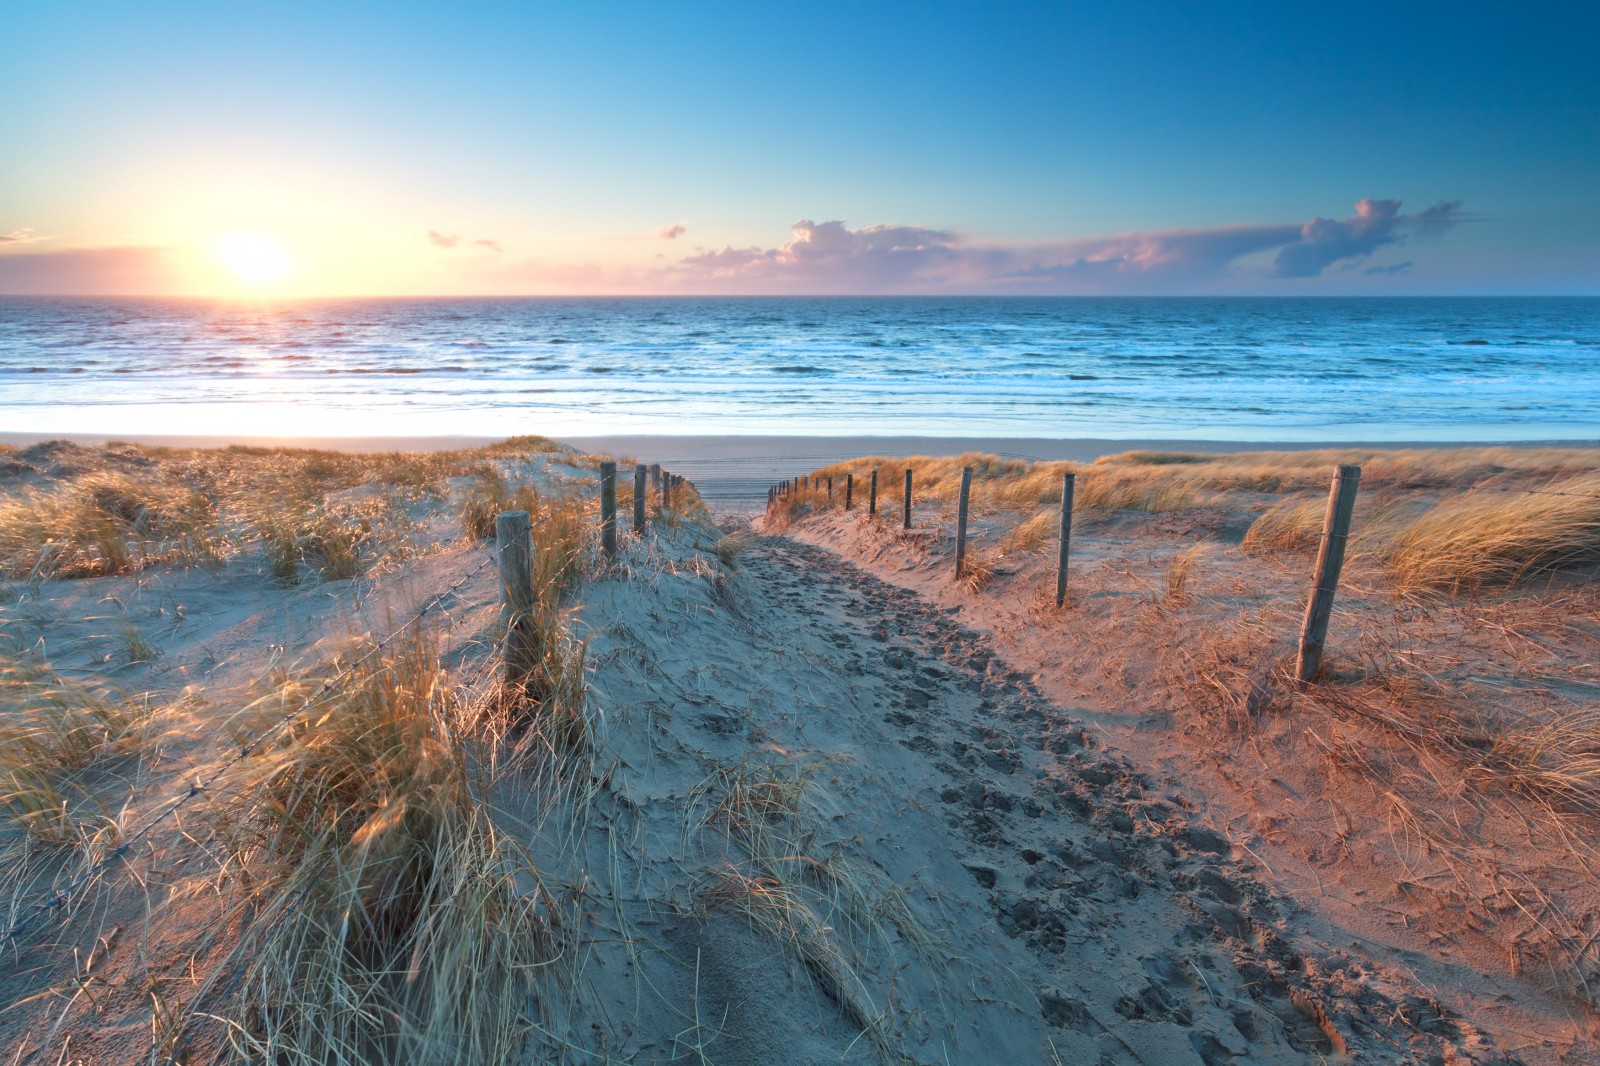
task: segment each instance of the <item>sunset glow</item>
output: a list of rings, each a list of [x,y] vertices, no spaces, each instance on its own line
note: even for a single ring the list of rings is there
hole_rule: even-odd
[[[1086,24],[1071,5],[960,5],[912,20],[896,5],[852,5],[815,14],[839,31],[808,45],[793,77],[774,77],[770,55],[795,29],[783,7],[685,20],[676,10],[629,4],[626,19],[600,18],[583,6],[490,4],[484,17],[453,17],[424,5],[307,7],[305,21],[260,9],[200,5],[188,13],[93,1],[85,5],[20,4],[8,32],[31,45],[0,68],[0,90],[27,105],[2,118],[9,164],[0,170],[0,295],[421,296],[788,294],[1235,295],[1579,294],[1600,292],[1593,118],[1600,101],[1586,48],[1597,27],[1581,4],[1520,27],[1476,16],[1440,23],[1420,9],[1381,5],[1382,32],[1341,8],[1262,5],[1241,36],[1212,5],[1181,5],[1156,20],[1115,6]],[[1366,75],[1381,70],[1409,70],[1403,85]],[[815,132],[797,153],[795,130]]]
[[[270,236],[254,233],[234,233],[221,238],[217,243],[215,255],[239,280],[252,287],[266,286],[285,279],[294,273],[294,262],[287,248],[280,242]]]

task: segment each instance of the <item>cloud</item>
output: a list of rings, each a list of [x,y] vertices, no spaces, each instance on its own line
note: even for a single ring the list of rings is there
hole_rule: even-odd
[[[659,239],[667,241],[672,241],[686,233],[687,228],[684,222],[680,222],[660,227],[655,231],[654,236]]]
[[[1182,281],[1212,278],[1224,274],[1233,262],[1246,256],[1280,247],[1296,238],[1298,226],[1286,225],[1237,225],[1205,229],[1145,231],[1068,242],[1046,249],[1055,263],[1042,262],[1047,256],[1037,252],[1035,261],[1027,267],[1010,271],[1004,277],[1019,280],[1047,280],[1104,284],[1142,279],[1160,279]]]
[[[1437,237],[1463,219],[1462,201],[1443,201],[1417,214],[1411,221],[1420,236],[1428,238]]]
[[[791,240],[777,248],[752,246],[699,249],[664,270],[661,284],[684,291],[714,292],[875,293],[947,291],[1043,293],[1215,291],[1219,285],[1271,284],[1271,279],[1313,278],[1337,264],[1348,270],[1380,248],[1404,243],[1411,237],[1437,237],[1463,219],[1460,201],[1443,202],[1418,214],[1402,214],[1400,200],[1363,199],[1351,218],[1130,232],[1108,236],[1023,244],[975,241],[949,230],[913,225],[878,225],[852,230],[843,220],[793,223]],[[1367,271],[1367,275],[1398,274],[1410,269],[1409,264]]]
[[[447,233],[430,229],[427,234],[427,239],[436,247],[448,249],[454,249],[463,246],[463,239],[459,234]],[[465,247],[482,248],[495,253],[503,252],[503,246],[497,241],[486,238],[478,238],[466,242]]]
[[[1386,266],[1375,266],[1362,271],[1364,276],[1375,276],[1399,274],[1406,272],[1413,266],[1412,261],[1409,260]]]
[[[158,295],[179,294],[187,291],[189,278],[181,254],[173,249],[154,247],[107,247],[48,251],[20,251],[0,255],[0,295]]]
[[[1299,240],[1286,244],[1278,253],[1274,261],[1275,275],[1282,278],[1318,277],[1328,266],[1343,260],[1364,258],[1381,247],[1404,242],[1407,228],[1424,236],[1437,237],[1459,221],[1461,202],[1443,202],[1418,214],[1408,216],[1400,214],[1401,201],[1364,199],[1357,202],[1355,216],[1347,220],[1313,219],[1302,227]]]
[[[959,240],[953,233],[918,226],[882,225],[850,230],[843,221],[815,222],[801,219],[792,225],[793,240],[776,249],[726,246],[719,250],[702,250],[679,261],[675,269],[679,281],[710,280],[763,289],[777,284],[794,286],[798,291],[894,291],[910,283],[923,284],[949,280],[940,268],[961,265],[962,255],[957,248]]]
[[[0,245],[21,244],[31,243],[43,239],[34,235],[33,227],[25,227],[6,234],[0,234]]]

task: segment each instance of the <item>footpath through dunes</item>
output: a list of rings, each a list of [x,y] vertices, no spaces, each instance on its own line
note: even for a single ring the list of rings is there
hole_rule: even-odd
[[[1312,940],[1289,903],[1168,782],[1134,767],[997,657],[986,636],[963,625],[957,608],[937,607],[812,545],[740,532],[717,542],[703,529],[691,555],[663,559],[661,540],[586,589],[583,611],[607,768],[587,835],[594,894],[614,900],[587,971],[630,979],[593,985],[609,1018],[635,1018],[613,1033],[621,1058],[735,1063],[851,1060],[928,1063],[1226,1063],[1315,1061],[1502,1062],[1491,1041],[1402,974]],[[663,840],[682,841],[678,863],[653,861]]]

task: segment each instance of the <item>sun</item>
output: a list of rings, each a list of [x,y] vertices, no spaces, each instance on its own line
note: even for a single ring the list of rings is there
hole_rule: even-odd
[[[252,286],[266,285],[283,279],[293,272],[293,260],[287,248],[275,238],[257,233],[234,233],[221,238],[217,243],[215,255],[240,281]]]

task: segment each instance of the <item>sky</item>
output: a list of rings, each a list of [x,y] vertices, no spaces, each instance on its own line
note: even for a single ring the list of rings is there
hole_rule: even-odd
[[[1600,294],[1600,8],[1593,4],[1351,3],[704,3],[146,3],[13,0],[0,9],[0,99],[0,294],[425,295],[813,293]]]

